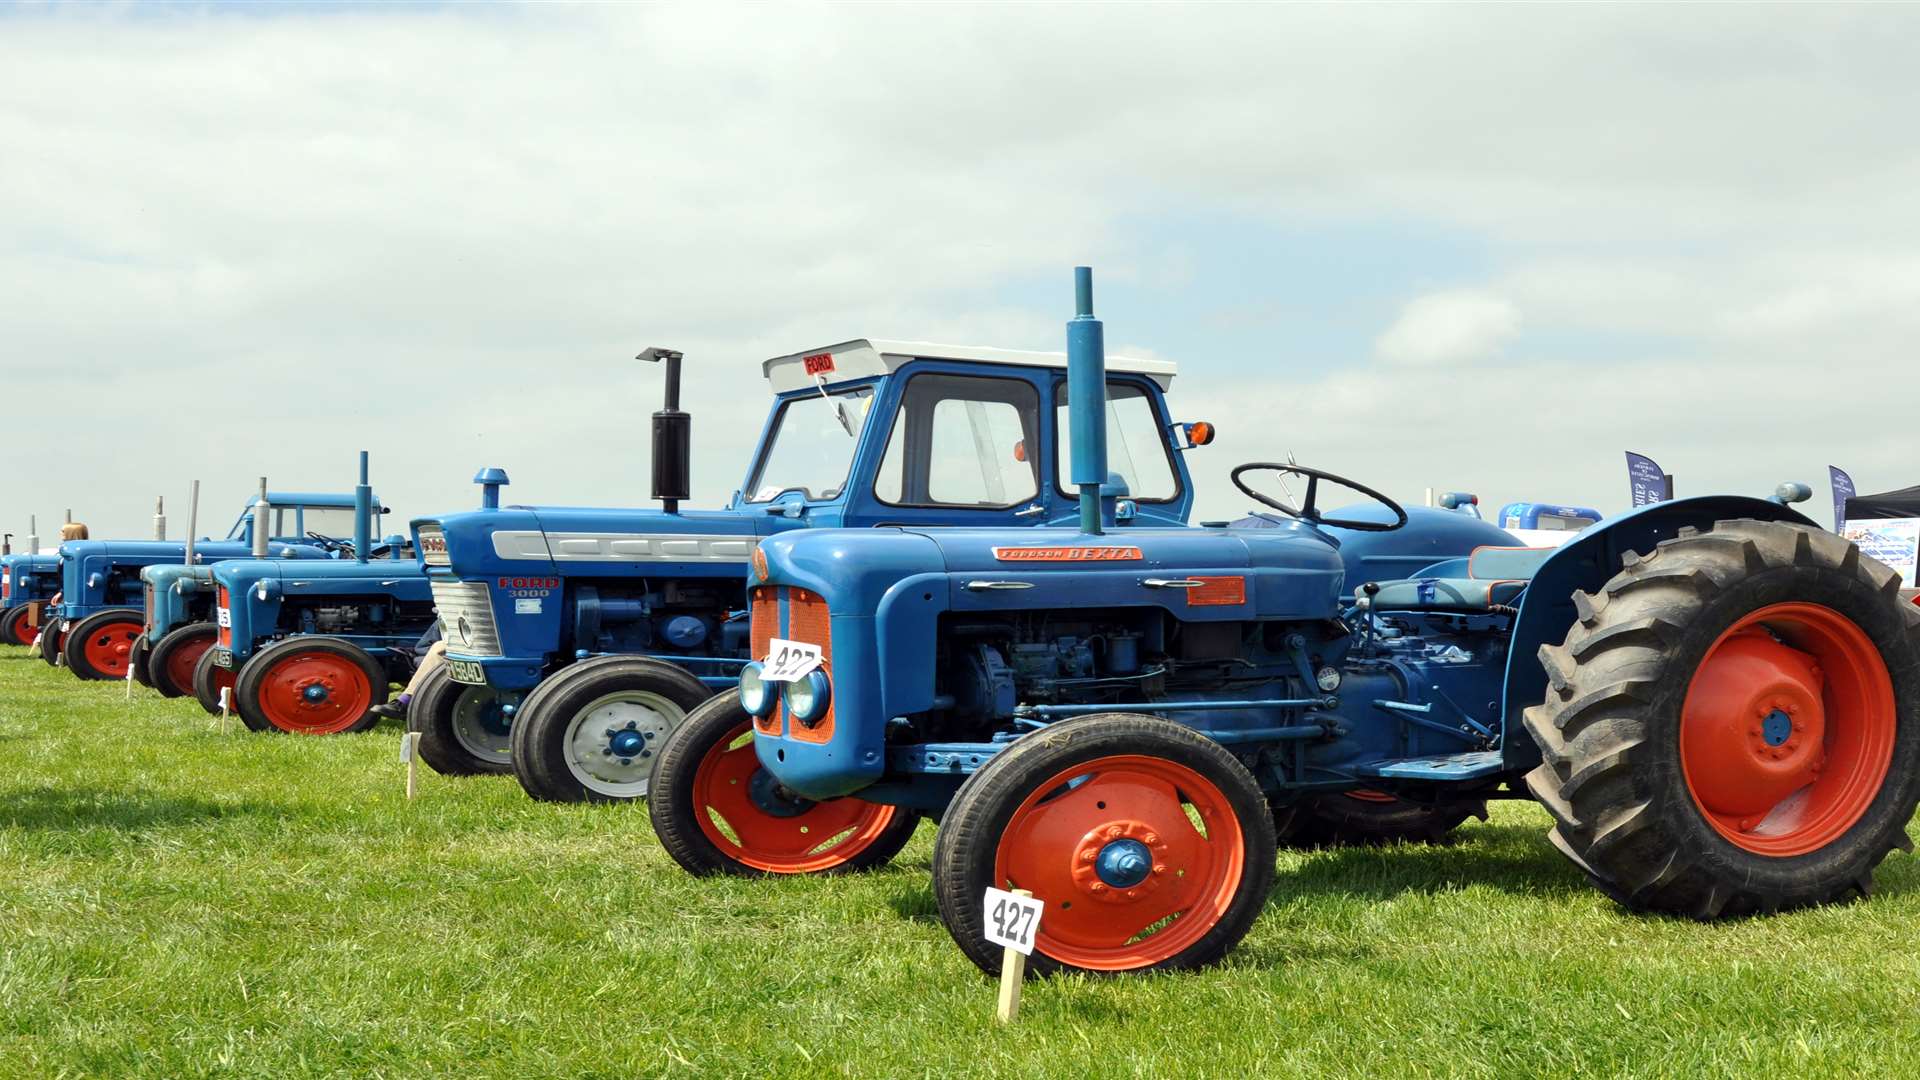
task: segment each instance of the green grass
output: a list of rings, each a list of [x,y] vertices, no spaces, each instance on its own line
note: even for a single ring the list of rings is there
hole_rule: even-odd
[[[1184,976],[1030,983],[1020,1024],[1001,1030],[991,1022],[994,985],[963,959],[938,922],[929,889],[930,825],[889,870],[852,879],[691,880],[660,852],[641,807],[556,807],[531,803],[511,778],[423,778],[420,799],[405,801],[396,730],[322,740],[221,732],[194,704],[75,679],[7,647],[0,650],[0,1075],[31,1077],[98,1075],[870,1076],[979,1075],[1123,1076],[1910,1075],[1920,1071],[1920,869],[1901,854],[1881,867],[1878,896],[1863,904],[1709,926],[1626,914],[1594,892],[1544,841],[1545,817],[1531,805],[1505,804],[1452,847],[1281,855],[1276,892],[1252,934],[1224,967]]]

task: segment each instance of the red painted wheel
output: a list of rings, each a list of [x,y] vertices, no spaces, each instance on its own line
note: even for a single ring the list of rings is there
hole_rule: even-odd
[[[845,797],[815,802],[786,791],[760,764],[755,752],[750,718],[739,705],[737,694],[727,691],[698,707],[666,738],[647,793],[651,818],[664,847],[683,867],[696,874],[805,874],[857,871],[886,863],[911,838],[919,819],[912,810]]]
[[[1691,680],[1683,709],[1680,734],[1681,761],[1689,790],[1712,827],[1733,844],[1757,854],[1782,857],[1806,854],[1828,845],[1860,820],[1881,790],[1891,761],[1897,729],[1893,683],[1884,659],[1867,634],[1852,620],[1827,607],[1809,603],[1777,603],[1756,610],[1735,622],[1712,646]]]
[[[152,647],[148,659],[148,672],[150,684],[164,696],[177,697],[193,692],[195,672],[201,658],[213,648],[217,639],[217,629],[212,623],[200,622],[177,627],[166,634]]]
[[[61,644],[67,664],[79,678],[92,680],[125,679],[134,645],[143,632],[143,615],[136,611],[109,610],[91,614],[71,626]]]
[[[233,701],[232,692],[236,682],[235,672],[214,662],[216,658],[214,650],[210,648],[201,655],[196,664],[190,686],[194,696],[208,714],[218,716],[221,711],[221,691],[227,691],[229,703]]]
[[[351,643],[331,638],[294,638],[262,650],[246,663],[236,680],[233,695],[242,719],[254,730],[311,735],[327,735],[363,730],[379,719],[370,709],[385,700],[387,684],[383,668],[369,654]]]
[[[1034,962],[1041,971],[1068,969],[1104,973],[1197,967],[1223,956],[1253,925],[1273,877],[1274,836],[1265,798],[1246,768],[1218,743],[1181,725],[1153,717],[1111,713],[1061,722],[996,754],[964,784],[943,816],[934,859],[935,897],[955,939],[981,967],[994,968],[999,950],[985,941],[980,899],[986,886],[1027,889],[1047,904],[1035,936]]]

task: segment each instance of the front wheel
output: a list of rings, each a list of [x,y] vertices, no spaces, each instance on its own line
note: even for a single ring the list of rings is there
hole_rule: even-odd
[[[227,694],[230,707],[232,690],[235,683],[235,674],[233,670],[216,664],[216,650],[210,647],[203,652],[195,663],[191,681],[193,695],[206,712],[216,716],[220,714],[222,693]]]
[[[660,743],[712,692],[686,669],[662,660],[632,656],[605,656],[577,663],[546,678],[522,703],[511,726],[510,753],[512,769],[525,790],[536,799],[559,802],[628,801],[644,798]]]
[[[1898,597],[1898,576],[1839,536],[1805,526],[1740,519],[1682,533],[1628,564],[1597,593],[1574,596],[1577,620],[1563,644],[1539,650],[1549,683],[1543,704],[1528,709],[1523,718],[1545,761],[1527,777],[1530,789],[1554,818],[1553,842],[1609,894],[1627,906],[1704,918],[1806,907],[1867,894],[1875,867],[1893,847],[1912,848],[1905,832],[1920,796],[1920,611]]]
[[[1012,743],[964,781],[941,821],[933,857],[934,892],[940,912],[956,943],[983,971],[998,972],[1003,950],[985,937],[983,895],[986,887],[1025,888],[1045,903],[1031,960],[1032,970],[1110,973],[1196,968],[1219,960],[1245,936],[1260,912],[1274,879],[1275,839],[1267,803],[1249,770],[1220,744],[1184,726],[1156,717],[1113,713],[1063,721]]]
[[[512,771],[509,715],[503,710],[517,695],[502,695],[490,686],[465,684],[452,680],[450,668],[443,663],[427,674],[407,711],[409,730],[420,734],[419,753],[423,761],[442,775],[504,774]]]
[[[697,708],[665,741],[648,796],[650,816],[663,848],[684,868],[695,875],[730,874],[745,876],[855,872],[886,864],[913,837],[919,815],[904,808],[845,797],[815,802],[789,791],[760,766],[754,747],[751,720],[733,692],[724,692]]]
[[[217,638],[217,628],[212,622],[197,622],[178,626],[161,637],[148,654],[146,664],[149,683],[165,697],[179,697],[192,692],[195,673],[202,658],[210,652]]]
[[[65,636],[62,651],[67,665],[77,677],[86,680],[115,680],[125,678],[133,658],[133,651],[144,630],[144,616],[139,610],[111,609],[93,613],[74,624]]]
[[[5,611],[0,617],[0,642],[31,648],[38,641],[39,629],[38,625],[29,625],[32,604],[21,604]]]
[[[388,672],[379,661],[353,643],[330,637],[293,637],[258,651],[242,668],[232,689],[235,706],[246,726],[255,731],[315,735],[354,733],[372,728],[380,718],[370,709],[386,701],[389,691]]]
[[[59,628],[64,620],[53,613],[51,605],[41,611],[41,631],[36,642],[40,656],[50,666],[59,666],[63,655],[67,634]]]

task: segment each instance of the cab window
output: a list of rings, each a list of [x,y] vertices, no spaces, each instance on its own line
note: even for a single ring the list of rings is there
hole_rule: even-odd
[[[1015,379],[930,373],[913,376],[904,391],[875,483],[875,497],[889,505],[982,508],[1007,508],[1032,500],[1038,493],[1038,469],[1029,448],[1038,445],[1039,393],[1031,383]]]
[[[1107,409],[1108,470],[1126,481],[1130,498],[1145,502],[1167,502],[1179,497],[1180,488],[1169,445],[1152,397],[1140,385],[1128,382],[1108,382]],[[1060,490],[1071,497],[1077,490],[1070,484],[1071,434],[1068,419],[1068,388],[1064,381],[1057,384],[1055,421],[1059,448],[1057,459]]]

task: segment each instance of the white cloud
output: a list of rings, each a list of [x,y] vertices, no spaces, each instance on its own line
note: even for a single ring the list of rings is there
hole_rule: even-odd
[[[1520,331],[1520,314],[1514,305],[1503,297],[1476,290],[1449,290],[1426,294],[1411,301],[1376,341],[1376,354],[1390,363],[1412,365],[1452,364],[1484,359],[1494,354]]]

